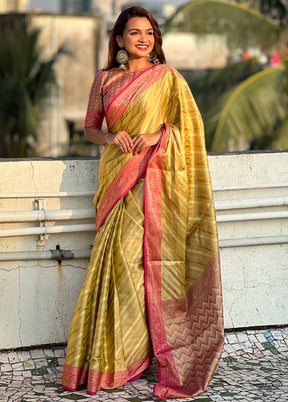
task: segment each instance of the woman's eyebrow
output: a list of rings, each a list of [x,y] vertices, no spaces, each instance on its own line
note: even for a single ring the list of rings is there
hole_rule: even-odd
[[[141,31],[142,29],[134,28],[132,28],[127,31],[129,32],[134,30],[138,31]],[[144,30],[148,31],[152,31],[154,29],[152,28],[146,28],[148,29],[144,29]]]

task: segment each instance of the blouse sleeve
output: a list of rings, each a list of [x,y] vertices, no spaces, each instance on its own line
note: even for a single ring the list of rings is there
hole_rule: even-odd
[[[89,101],[85,121],[85,127],[95,127],[101,130],[101,128],[105,113],[104,111],[102,95],[103,77],[103,71],[99,71],[96,75],[90,91]]]

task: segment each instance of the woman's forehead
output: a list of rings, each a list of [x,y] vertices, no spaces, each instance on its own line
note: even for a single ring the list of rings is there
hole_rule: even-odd
[[[149,20],[145,17],[132,17],[127,23],[125,29],[127,31],[133,29],[137,29],[146,30],[153,29],[153,28]]]

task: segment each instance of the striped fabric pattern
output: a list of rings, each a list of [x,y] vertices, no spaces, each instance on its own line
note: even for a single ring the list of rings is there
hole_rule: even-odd
[[[223,345],[222,297],[217,232],[201,117],[186,83],[179,73],[169,66],[159,65],[145,71],[124,87],[109,105],[106,115],[109,130],[113,132],[125,130],[133,137],[138,134],[151,133],[162,127],[162,135],[157,145],[139,155],[125,154],[116,146],[105,146],[101,157],[99,173],[99,186],[94,202],[97,214],[97,232],[86,277],[71,324],[66,361],[63,377],[63,387],[74,391],[79,384],[87,384],[87,392],[94,395],[100,388],[115,388],[138,377],[151,363],[154,354],[157,358],[159,369],[159,380],[153,391],[161,399],[199,395],[207,386],[219,361]]]

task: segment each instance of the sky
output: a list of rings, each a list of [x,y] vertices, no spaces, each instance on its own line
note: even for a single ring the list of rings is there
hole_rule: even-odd
[[[43,10],[44,11],[60,11],[60,0],[30,0],[28,7],[30,9],[39,8]],[[176,7],[181,5],[187,1],[185,0],[158,0],[157,3],[165,4],[166,3],[174,4]],[[144,4],[145,3],[152,3],[152,0],[146,0],[148,1],[142,0],[143,1],[139,0]],[[127,3],[133,3],[133,0],[127,0]]]
[[[29,9],[39,8],[43,10],[44,11],[59,11],[60,9],[60,0],[30,0],[29,5],[28,4]]]

